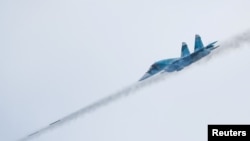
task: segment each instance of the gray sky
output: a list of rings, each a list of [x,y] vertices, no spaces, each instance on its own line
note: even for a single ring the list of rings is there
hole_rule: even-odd
[[[203,1],[197,0],[182,1],[158,0],[128,0],[124,1],[106,0],[73,0],[69,1],[63,0],[39,0],[35,1],[27,0],[20,1],[16,0],[0,0],[0,7],[0,107],[0,140],[7,141],[12,141],[22,137],[56,120],[117,91],[137,81],[145,72],[153,62],[161,59],[175,57],[180,55],[181,42],[186,41],[193,52],[194,34],[200,34],[205,44],[215,40],[223,41],[248,29],[250,24],[249,0],[220,0]],[[84,140],[93,141],[101,141],[105,140],[114,141],[140,140],[149,141],[155,140],[159,141],[172,140],[205,141],[207,132],[206,128],[207,124],[221,123],[242,124],[250,124],[249,103],[249,84],[250,77],[249,52],[249,44],[238,49],[218,55],[209,61],[203,61],[163,81],[145,88],[131,96],[115,102],[39,137],[33,140],[40,141],[67,141],[71,140],[76,141]]]

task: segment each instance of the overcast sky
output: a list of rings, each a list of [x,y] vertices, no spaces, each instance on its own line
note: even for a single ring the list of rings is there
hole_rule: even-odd
[[[136,82],[145,72],[153,62],[163,59],[180,56],[181,41],[186,41],[192,52],[194,44],[194,37],[196,33],[200,34],[205,44],[217,40],[222,42],[249,29],[250,21],[249,0],[212,0],[208,1],[194,0],[185,1],[177,0],[125,0],[121,1],[113,0],[21,0],[0,0],[0,114],[0,141],[13,141],[26,135],[52,122]],[[202,61],[183,71],[165,80],[146,87],[130,96],[110,104],[87,115],[62,126],[37,138],[33,141],[126,141],[157,141],[207,141],[207,124],[250,124],[249,101],[250,67],[249,44],[245,44],[240,48],[219,55],[208,61]]]

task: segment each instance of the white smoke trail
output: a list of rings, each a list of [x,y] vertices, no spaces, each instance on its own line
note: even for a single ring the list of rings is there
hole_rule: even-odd
[[[139,90],[144,87],[156,82],[162,80],[166,77],[166,73],[162,74],[159,74],[151,77],[143,81],[137,82],[117,92],[96,102],[75,112],[72,113],[54,122],[53,122],[46,126],[30,134],[23,138],[18,140],[19,141],[27,141],[39,136],[40,135],[45,133],[66,123],[79,117],[79,116],[83,116],[86,114],[87,114],[92,111],[102,107],[121,98]]]
[[[250,44],[250,30],[248,30],[242,33],[232,37],[228,39],[227,40],[220,43],[220,47],[213,53],[213,56],[215,56],[222,53],[226,53],[226,52],[231,50],[240,48],[244,46],[246,44]]]
[[[172,76],[178,73],[174,72],[170,74],[172,75],[168,75],[168,73],[163,72],[151,77],[140,82],[137,82],[119,91],[92,104],[62,118],[46,126],[19,140],[17,141],[27,141],[45,133],[66,123],[81,116],[83,116],[88,113],[92,111],[102,107],[121,98],[129,95],[153,83],[164,80],[167,76]],[[240,48],[243,44],[249,44],[250,42],[250,30],[231,38],[226,41],[222,42],[216,52],[213,52],[210,56],[206,57],[205,61],[208,61],[210,58],[222,53],[230,49]]]
[[[246,30],[246,31],[240,34],[234,36],[230,38],[225,40],[226,41],[221,41],[219,44],[219,48],[216,49],[210,54],[206,57],[205,57],[199,62],[196,64],[202,64],[208,61],[210,61],[210,59],[215,58],[215,57],[229,52],[236,49],[240,49],[240,48],[244,47],[244,45],[250,44],[250,30]]]

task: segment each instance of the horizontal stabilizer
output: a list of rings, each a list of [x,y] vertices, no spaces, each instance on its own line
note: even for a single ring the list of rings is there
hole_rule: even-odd
[[[182,42],[181,56],[182,57],[184,57],[190,55],[190,52],[186,43],[184,42]]]
[[[206,46],[206,48],[210,48],[214,47],[214,44],[218,42],[216,41],[215,41],[211,43]]]

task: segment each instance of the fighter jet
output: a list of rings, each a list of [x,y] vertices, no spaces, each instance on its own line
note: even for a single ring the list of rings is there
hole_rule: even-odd
[[[178,58],[171,58],[158,61],[151,65],[150,69],[147,71],[139,81],[141,81],[150,77],[162,71],[169,72],[179,71],[193,63],[197,61],[211,53],[211,51],[215,49],[220,46],[215,46],[216,41],[213,42],[204,47],[203,43],[200,36],[197,34],[195,35],[195,39],[194,52],[192,53],[190,53],[189,49],[186,43],[184,41],[182,44],[181,52],[181,56]]]

